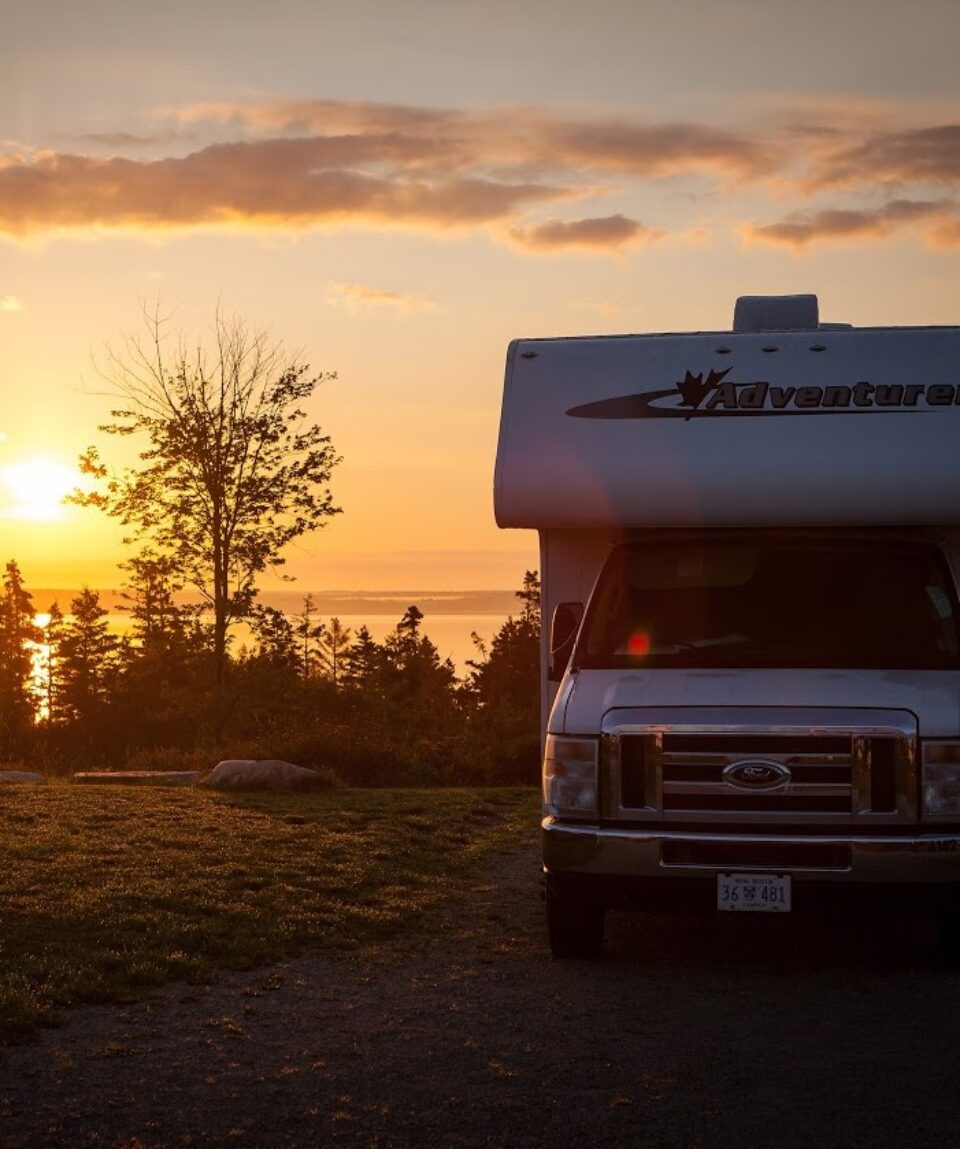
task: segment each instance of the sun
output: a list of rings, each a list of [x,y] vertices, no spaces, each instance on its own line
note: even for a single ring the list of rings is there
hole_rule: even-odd
[[[81,481],[81,476],[77,468],[47,457],[39,457],[32,459],[9,464],[0,470],[0,479],[5,495],[6,517],[39,522],[60,520],[65,517],[66,508],[63,503],[64,496],[77,487]]]

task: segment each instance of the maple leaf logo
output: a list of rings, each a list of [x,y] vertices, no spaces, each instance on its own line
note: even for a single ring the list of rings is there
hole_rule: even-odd
[[[721,372],[710,371],[705,382],[702,372],[694,376],[689,370],[685,374],[685,378],[676,384],[681,400],[680,406],[697,409],[706,397],[723,379],[732,368],[728,368]]]

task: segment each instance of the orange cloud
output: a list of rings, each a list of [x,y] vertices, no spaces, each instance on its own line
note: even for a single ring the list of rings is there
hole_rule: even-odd
[[[302,227],[346,220],[453,228],[462,228],[508,219],[530,204],[568,198],[572,189],[533,182],[512,182],[480,176],[420,177],[397,170],[382,172],[358,168],[358,161],[384,155],[371,140],[304,138],[213,145],[185,157],[142,162],[118,157],[107,159],[49,153],[0,167],[0,231],[19,236],[46,230],[95,226],[182,227],[243,223]]]
[[[748,239],[800,249],[815,242],[870,238],[884,238],[897,231],[917,225],[927,224],[926,234],[937,247],[960,241],[960,223],[955,213],[957,208],[951,201],[923,201],[897,200],[873,209],[826,209],[818,211],[794,213],[776,223],[765,225],[751,225],[744,230]],[[951,234],[958,238],[951,240]]]
[[[617,252],[630,242],[658,239],[663,233],[645,227],[637,221],[618,214],[605,217],[570,220],[550,220],[537,225],[512,227],[508,233],[511,240],[519,246],[539,252],[550,252],[574,249],[601,252]]]
[[[441,230],[491,228],[517,246],[535,254],[581,250],[613,252],[660,235],[625,214],[527,223],[531,210],[683,175],[724,185],[725,194],[738,185],[762,188],[777,198],[802,196],[806,204],[826,189],[838,187],[872,205],[878,186],[897,189],[884,206],[813,207],[770,224],[744,228],[746,237],[796,250],[821,240],[875,238],[912,228],[936,246],[954,245],[959,215],[953,203],[936,199],[931,187],[960,183],[960,125],[930,122],[912,126],[882,118],[879,106],[814,105],[779,111],[752,129],[739,131],[700,123],[653,122],[631,115],[567,115],[529,107],[471,110],[329,100],[206,103],[164,111],[153,133],[102,132],[85,138],[93,155],[31,150],[9,143],[0,154],[0,235],[23,237],[47,232],[91,228],[184,229],[228,226],[305,228],[349,224]],[[186,154],[168,155],[171,146],[184,147],[187,138],[213,141]],[[683,235],[685,220],[679,219],[672,231]],[[113,147],[124,154],[105,156],[102,149]]]
[[[344,306],[351,310],[356,311],[366,307],[384,307],[406,313],[433,309],[436,305],[433,301],[425,297],[360,284],[342,283],[330,283],[327,295],[327,301],[336,306]]]
[[[641,235],[638,225],[621,217],[523,229],[518,220],[529,207],[597,193],[599,181],[612,173],[654,180],[686,172],[750,180],[775,163],[764,143],[733,132],[692,124],[652,124],[620,118],[570,118],[522,108],[475,112],[334,101],[285,101],[254,104],[206,104],[173,112],[178,127],[241,134],[244,138],[215,142],[183,156],[88,155],[49,151],[0,155],[0,232],[20,237],[45,231],[94,227],[182,228],[233,225],[305,227],[343,222],[450,229],[490,225],[517,226],[516,241],[534,251],[578,247],[611,248]],[[152,137],[117,131],[89,137],[90,143],[140,151]],[[158,143],[175,135],[154,134]]]

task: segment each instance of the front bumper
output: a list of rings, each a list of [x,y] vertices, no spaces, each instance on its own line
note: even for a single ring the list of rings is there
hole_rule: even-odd
[[[571,894],[613,904],[650,900],[650,894],[663,894],[669,904],[681,894],[692,894],[692,901],[710,905],[718,872],[779,873],[792,875],[797,906],[837,894],[837,900],[877,900],[890,904],[890,890],[897,891],[907,908],[960,909],[960,831],[930,830],[904,835],[754,833],[727,833],[567,823],[548,816],[542,823],[543,866],[549,882]]]

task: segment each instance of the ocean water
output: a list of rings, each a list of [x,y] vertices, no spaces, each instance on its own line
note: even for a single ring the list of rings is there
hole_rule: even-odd
[[[467,672],[466,660],[476,658],[476,649],[471,638],[471,633],[476,631],[488,646],[491,638],[505,618],[491,615],[455,614],[426,616],[420,629],[436,646],[441,658],[451,658],[460,677]],[[382,642],[396,626],[396,619],[380,615],[365,616],[357,615],[344,615],[339,617],[342,624],[354,632],[365,623],[375,641]]]
[[[451,658],[459,677],[463,677],[469,672],[467,661],[476,657],[476,650],[471,637],[472,632],[478,633],[487,645],[504,621],[506,615],[465,613],[461,614],[440,614],[425,616],[420,629],[435,644],[442,659]],[[338,614],[341,624],[354,634],[365,623],[374,640],[381,643],[395,628],[402,612],[396,615],[374,614]],[[129,615],[112,612],[106,617],[110,628],[116,634],[126,633],[130,627]],[[251,643],[250,629],[241,624],[233,628],[234,648]],[[330,616],[318,613],[314,620],[328,622]]]
[[[354,633],[365,623],[375,641],[381,642],[395,627],[409,605],[416,604],[424,616],[420,629],[437,647],[441,658],[451,658],[460,677],[468,673],[467,661],[477,656],[471,636],[475,631],[488,644],[509,614],[518,615],[520,605],[513,591],[505,590],[470,591],[437,591],[407,590],[374,592],[345,590],[312,592],[315,622],[327,621],[335,616]],[[260,601],[281,611],[294,623],[303,610],[305,590],[265,590]],[[119,591],[108,589],[99,591],[101,604],[108,612],[108,623],[113,633],[122,634],[130,629],[130,616],[118,607],[125,601]],[[33,598],[36,609],[43,611],[55,600],[66,610],[78,591],[60,588],[35,591]],[[253,643],[249,628],[241,624],[233,628],[234,649]],[[185,594],[176,597],[185,603],[191,602],[191,597]]]

